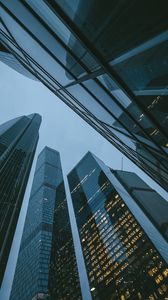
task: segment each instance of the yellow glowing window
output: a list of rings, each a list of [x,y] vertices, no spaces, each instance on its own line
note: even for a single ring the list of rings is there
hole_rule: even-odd
[[[168,269],[166,269],[163,271],[163,275],[166,277],[168,277]]]
[[[163,276],[162,275],[158,275],[155,280],[158,285],[163,279]]]
[[[150,295],[149,298],[149,300],[155,300],[155,297],[152,295]]]

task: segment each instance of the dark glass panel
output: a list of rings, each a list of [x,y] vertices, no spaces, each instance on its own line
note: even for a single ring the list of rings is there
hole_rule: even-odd
[[[133,2],[129,2],[125,0],[120,1],[110,0],[105,0],[102,7],[102,0],[81,0],[77,1],[59,0],[55,0],[81,31],[93,44],[108,61],[120,55],[144,42],[154,36],[167,29],[168,22],[167,19],[168,15],[167,10],[167,1],[163,0],[161,4],[157,0],[154,4],[152,0],[147,1],[143,0],[141,1],[137,0]]]

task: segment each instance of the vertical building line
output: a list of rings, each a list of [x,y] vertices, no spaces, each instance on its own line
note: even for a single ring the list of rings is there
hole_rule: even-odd
[[[77,263],[78,270],[79,274],[79,278],[81,287],[82,297],[83,300],[92,300],[92,296],[91,296],[89,284],[87,275],[86,270],[83,254],[81,246],[80,241],[79,235],[77,227],[76,220],[72,203],[72,200],[68,182],[67,178],[68,177],[64,175],[64,171],[63,174],[63,176],[65,185],[65,189],[66,193],[68,208],[70,218],[70,222],[72,230],[72,233],[75,251]]]

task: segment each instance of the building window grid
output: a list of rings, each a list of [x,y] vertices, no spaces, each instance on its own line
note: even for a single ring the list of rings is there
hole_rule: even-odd
[[[78,64],[82,62],[81,61],[77,59],[78,63]],[[59,38],[57,35],[57,40]],[[67,49],[67,44],[66,46],[66,51]],[[69,53],[71,51],[69,48]],[[64,46],[65,48],[65,44],[63,44]],[[47,22],[46,25],[47,27]],[[58,15],[58,17],[59,17],[59,16]],[[55,36],[55,33],[54,34]],[[74,53],[73,54],[74,56]]]
[[[94,281],[96,280],[98,285],[105,279],[105,284],[108,285],[114,280],[117,282],[120,277],[122,273],[128,266],[126,259],[133,257],[137,251],[137,258],[133,260],[138,262],[138,253],[141,246],[144,250],[149,249],[149,245],[146,239],[144,241],[144,234],[142,230],[128,210],[122,202],[120,197],[115,203],[117,207],[114,211],[115,204],[113,207],[112,203],[113,199],[109,202],[108,206],[108,215],[112,211],[114,214],[117,210],[121,210],[121,216],[119,221],[115,223],[114,227],[109,229],[107,218],[105,218],[105,212],[102,215],[96,212],[89,220],[87,220],[80,230],[81,242],[83,238],[84,251],[83,251],[87,266],[92,265],[93,271],[89,275],[90,282]],[[95,238],[100,239],[98,234],[99,232],[104,243],[99,243],[99,251],[97,251],[97,247],[95,245]],[[118,265],[114,268],[113,266],[115,259],[115,253],[117,254],[116,259],[123,259],[122,264]],[[109,248],[113,255],[113,259],[111,262],[111,258],[104,260],[103,258],[108,255]],[[111,247],[116,239],[119,239],[118,243],[111,248]],[[126,226],[125,231],[125,235],[123,232],[123,226]],[[163,275],[162,277],[158,277],[158,282],[162,280]],[[122,248],[124,244],[126,248],[126,252]],[[109,241],[108,240],[112,242],[108,245],[105,243]],[[122,222],[122,226],[117,226],[121,224],[116,224]],[[112,236],[116,237],[113,241]],[[97,222],[99,218],[99,224]],[[117,229],[115,233],[114,229]],[[119,234],[117,237],[115,235]],[[106,248],[101,248],[104,246]],[[146,243],[146,246],[143,244]],[[151,256],[152,259],[152,253]]]

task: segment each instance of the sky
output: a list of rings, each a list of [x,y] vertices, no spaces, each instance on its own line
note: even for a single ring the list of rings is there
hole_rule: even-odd
[[[123,170],[131,171],[136,173],[148,184],[168,200],[168,196],[166,192],[115,148],[89,125],[84,121],[44,86],[40,82],[32,80],[16,72],[4,64],[0,62],[0,124],[19,116],[34,113],[39,113],[42,117],[42,123],[40,129],[40,136],[38,145],[23,203],[12,247],[4,280],[0,294],[0,300],[8,300],[18,253],[29,197],[37,156],[46,145],[60,152],[62,165],[65,174],[67,174],[79,161],[86,153],[87,151],[91,151],[113,169],[121,169],[123,157]]]

